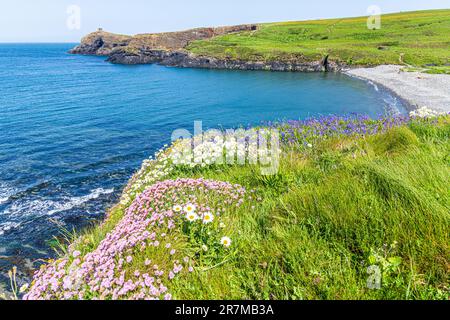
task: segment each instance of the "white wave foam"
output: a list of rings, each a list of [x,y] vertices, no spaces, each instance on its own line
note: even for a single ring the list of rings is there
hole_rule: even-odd
[[[0,236],[3,236],[5,232],[9,231],[13,229],[15,229],[20,226],[20,223],[14,222],[5,222],[0,224]]]
[[[88,195],[76,197],[70,197],[62,201],[44,200],[36,200],[28,201],[20,203],[13,203],[10,207],[5,210],[4,214],[11,217],[14,216],[18,216],[22,217],[25,215],[36,215],[40,216],[45,215],[53,215],[60,212],[66,211],[79,206],[92,200],[99,198],[102,195],[114,193],[114,189],[108,189],[98,188],[91,191]]]
[[[373,87],[375,90],[375,91],[379,92],[379,88],[377,84],[369,80],[368,79],[368,83],[373,86]]]
[[[11,196],[15,194],[17,190],[17,189],[14,188],[9,186],[3,182],[0,182],[0,205],[7,202]]]
[[[109,189],[97,188],[99,189],[92,190],[90,194],[83,196],[70,198],[67,202],[61,203],[54,203],[55,208],[47,212],[48,215],[53,215],[56,213],[69,210],[73,208],[81,205],[91,200],[98,199],[101,195],[110,194],[114,192],[114,189]]]

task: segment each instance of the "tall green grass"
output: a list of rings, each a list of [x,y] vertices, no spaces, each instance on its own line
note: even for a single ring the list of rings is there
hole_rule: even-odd
[[[413,126],[394,129],[384,134],[360,140],[350,139],[341,142],[327,141],[315,147],[311,154],[304,156],[293,151],[283,159],[279,175],[267,178],[250,168],[237,167],[219,171],[208,170],[194,175],[239,183],[250,188],[256,188],[262,201],[237,212],[236,241],[238,255],[228,264],[207,272],[199,272],[185,278],[180,278],[172,289],[176,298],[202,299],[440,299],[448,297],[448,274],[450,211],[449,124],[438,126],[418,124]],[[379,265],[383,273],[381,290],[372,290],[367,287],[368,274],[366,269],[372,264]],[[356,146],[359,152],[350,156],[345,153],[349,145]]]

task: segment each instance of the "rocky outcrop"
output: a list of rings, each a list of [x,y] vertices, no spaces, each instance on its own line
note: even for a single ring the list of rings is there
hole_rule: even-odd
[[[156,63],[167,66],[216,69],[251,70],[284,71],[321,72],[329,71],[334,72],[339,71],[346,66],[334,62],[330,62],[326,56],[323,60],[309,62],[293,60],[287,61],[245,61],[233,59],[220,59],[202,56],[197,56],[184,50],[177,51],[165,50],[144,49],[136,51],[120,48],[112,51],[108,59],[109,62],[117,64],[145,64]]]
[[[95,55],[104,56],[108,56],[114,48],[120,47],[124,47],[128,45],[132,39],[130,36],[120,35],[99,30],[88,35],[82,39],[80,45],[76,47],[69,51],[69,53],[76,54]]]
[[[188,67],[218,69],[253,70],[286,71],[320,72],[333,71],[340,71],[345,66],[334,62],[330,62],[327,56],[320,60],[311,62],[300,58],[293,58],[281,61],[247,61],[232,59],[221,59],[204,56],[198,56],[184,49],[191,41],[208,39],[220,35],[237,32],[257,30],[258,25],[240,25],[236,26],[212,28],[200,28],[183,31],[153,34],[142,34],[134,36],[117,35],[100,30],[83,38],[81,44],[69,52],[75,54],[99,55],[108,57],[107,61],[117,64],[147,64],[156,63],[168,66]]]
[[[70,53],[77,54],[108,56],[116,48],[126,48],[130,51],[137,51],[142,49],[146,50],[150,49],[179,50],[185,48],[191,41],[208,39],[213,37],[230,33],[245,31],[257,30],[257,25],[238,25],[234,26],[211,28],[198,28],[177,32],[173,32],[149,34],[140,34],[133,36],[120,35],[107,32],[100,29],[83,38],[80,45],[69,51]]]

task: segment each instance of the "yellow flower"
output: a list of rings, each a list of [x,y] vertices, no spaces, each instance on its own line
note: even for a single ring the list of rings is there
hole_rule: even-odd
[[[225,247],[230,247],[232,242],[230,238],[228,237],[222,237],[221,242],[221,244]]]

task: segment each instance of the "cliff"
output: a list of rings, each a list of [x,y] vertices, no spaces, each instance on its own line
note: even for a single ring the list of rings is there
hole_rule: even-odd
[[[399,64],[420,67],[432,68],[435,73],[448,73],[450,64],[448,52],[448,30],[450,26],[450,10],[438,10],[396,13],[383,15],[383,26],[381,30],[367,30],[367,17],[269,23],[216,28],[201,28],[177,32],[123,36],[100,31],[92,33],[83,39],[81,45],[73,49],[71,53],[92,54],[107,56],[110,62],[124,64],[155,63],[188,67],[290,71],[338,71],[345,67],[376,66],[390,64]]]
[[[80,45],[76,47],[69,51],[70,53],[74,54],[97,55],[101,56],[105,56],[109,55],[114,48],[119,47],[124,47],[129,44],[133,37],[124,35],[119,35],[99,30],[88,35],[82,39]]]
[[[314,61],[309,61],[298,56],[269,61],[247,60],[228,58],[217,58],[206,55],[195,54],[186,49],[191,42],[198,40],[207,40],[218,36],[245,31],[253,32],[258,30],[258,25],[247,24],[227,27],[205,28],[200,28],[177,32],[146,34],[140,34],[133,36],[119,35],[99,30],[90,34],[83,38],[80,45],[69,51],[73,54],[108,56],[107,61],[117,64],[148,64],[155,63],[170,66],[222,69],[255,70],[290,71],[335,71],[341,68],[337,63],[328,63],[328,57]]]
[[[258,29],[256,25],[239,25],[235,26],[210,28],[199,28],[176,32],[157,33],[149,34],[140,34],[133,36],[120,35],[107,32],[100,29],[90,34],[83,38],[80,45],[69,51],[70,53],[79,54],[107,56],[113,54],[116,49],[122,49],[128,52],[136,52],[155,49],[175,51],[176,50],[183,50],[191,41],[208,39],[216,36],[243,31],[250,31]]]

